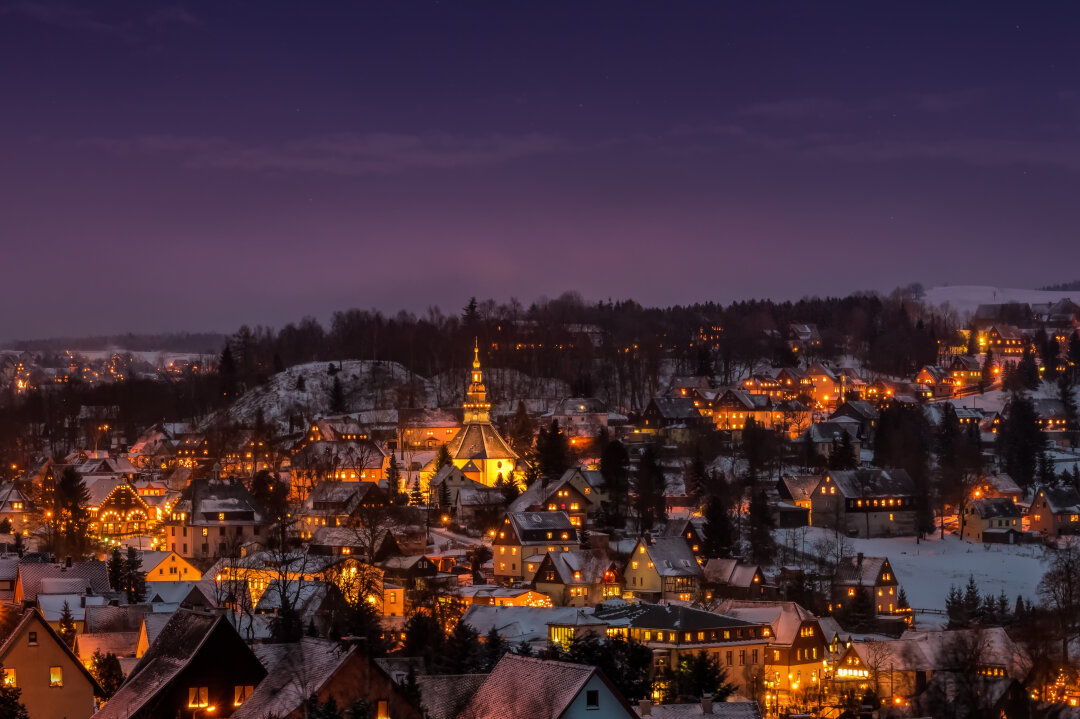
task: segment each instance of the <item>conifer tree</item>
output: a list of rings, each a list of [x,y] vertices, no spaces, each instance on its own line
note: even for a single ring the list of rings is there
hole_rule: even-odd
[[[776,547],[772,532],[775,525],[765,492],[762,490],[752,494],[748,512],[749,538],[751,557],[756,564],[765,565],[772,564],[775,555]]]
[[[728,502],[719,495],[713,495],[708,500],[706,504],[703,533],[705,557],[714,558],[724,558],[730,556],[735,537],[735,529],[731,520]]]
[[[67,644],[69,648],[73,648],[77,632],[73,616],[68,601],[64,600],[62,610],[59,622],[59,628],[58,633],[63,641]]]
[[[109,698],[117,691],[124,680],[124,674],[117,656],[112,653],[102,654],[99,650],[95,650],[91,658],[89,670],[101,687],[105,698]],[[5,716],[0,712],[0,717]]]
[[[391,452],[389,457],[386,476],[387,482],[387,486],[391,492],[397,492],[401,484],[401,473],[397,461],[395,452]]]
[[[1038,459],[1044,448],[1044,440],[1032,400],[1023,395],[1014,394],[1007,404],[1005,418],[1001,423],[997,438],[997,452],[1004,471],[1022,487],[1029,488],[1035,480],[1038,467]]]
[[[446,445],[442,443],[439,447],[436,453],[434,468],[436,473],[444,467],[452,464],[452,458]]]
[[[128,604],[136,604],[144,601],[146,594],[146,577],[143,569],[141,556],[135,547],[128,547],[127,556],[124,562],[124,590],[127,595]]]
[[[650,531],[655,523],[666,516],[665,496],[666,480],[654,449],[649,447],[643,451],[634,476],[634,507],[638,516],[640,532]]]
[[[107,564],[107,569],[110,585],[114,591],[120,592],[123,591],[124,571],[124,559],[121,553],[119,546],[115,546],[113,549]]]
[[[483,671],[488,672],[492,671],[503,655],[510,651],[509,645],[499,634],[496,627],[493,625],[485,637],[483,648]]]
[[[329,404],[331,412],[335,414],[345,413],[346,407],[343,388],[339,377],[335,376],[332,384]]]
[[[571,465],[571,458],[569,444],[566,436],[560,427],[557,420],[553,420],[548,428],[542,428],[537,438],[536,445],[537,462],[541,479],[550,480],[558,479]]]
[[[993,385],[995,378],[995,361],[992,348],[987,348],[981,369],[980,378],[980,391],[984,391],[988,388]]]

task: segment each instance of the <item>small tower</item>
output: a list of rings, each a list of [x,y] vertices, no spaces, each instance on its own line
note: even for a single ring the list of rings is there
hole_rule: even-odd
[[[485,385],[483,384],[478,351],[478,340],[474,340],[474,358],[472,366],[471,381],[467,389],[466,400],[463,406],[465,413],[464,419],[467,424],[476,423],[490,423],[490,405],[487,401],[487,395]]]

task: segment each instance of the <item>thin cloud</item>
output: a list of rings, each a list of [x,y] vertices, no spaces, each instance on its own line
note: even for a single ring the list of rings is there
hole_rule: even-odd
[[[24,17],[42,24],[73,31],[87,33],[129,42],[139,42],[148,29],[174,25],[199,25],[202,21],[182,5],[175,4],[156,7],[148,11],[142,9],[121,21],[104,15],[92,4],[80,5],[58,0],[17,0],[0,5],[0,14]]]
[[[414,134],[392,133],[342,133],[310,137],[278,144],[246,145],[222,139],[167,136],[149,136],[126,140],[92,138],[81,143],[119,154],[180,155],[187,166],[255,171],[289,171],[347,175],[358,175],[396,172],[422,168],[452,168],[500,164],[532,156],[549,154],[567,149],[567,144],[557,136],[537,133],[519,135],[499,134],[468,136],[445,133]]]

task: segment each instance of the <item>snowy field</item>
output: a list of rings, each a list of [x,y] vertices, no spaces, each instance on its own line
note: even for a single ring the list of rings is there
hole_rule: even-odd
[[[923,299],[926,304],[940,306],[947,305],[960,316],[967,316],[974,312],[979,304],[996,304],[1014,302],[1037,304],[1055,302],[1064,298],[1070,298],[1080,302],[1080,292],[1067,292],[1003,288],[988,286],[976,286],[959,285],[937,287],[927,290]]]
[[[867,556],[884,556],[888,558],[911,606],[917,609],[943,609],[951,585],[966,585],[969,576],[973,576],[982,593],[996,596],[1003,591],[1012,605],[1020,594],[1027,600],[1036,598],[1037,587],[1045,570],[1044,549],[1039,545],[986,545],[966,542],[948,533],[943,541],[935,535],[918,543],[913,538],[865,539],[846,539],[851,554],[862,553]],[[834,532],[821,528],[778,531],[777,542],[784,542],[784,532],[806,533],[805,544],[808,551],[822,538],[832,539]]]

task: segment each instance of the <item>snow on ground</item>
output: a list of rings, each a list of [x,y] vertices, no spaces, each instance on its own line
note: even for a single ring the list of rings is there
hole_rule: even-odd
[[[948,533],[943,541],[937,534],[918,542],[913,538],[845,539],[852,554],[887,557],[913,608],[944,610],[946,597],[952,585],[964,586],[972,575],[983,594],[999,595],[1003,590],[1011,605],[1019,594],[1028,599],[1036,599],[1037,587],[1046,569],[1043,547],[1036,545],[988,545],[966,542]],[[833,532],[824,528],[806,527],[805,546],[809,549],[822,538],[833,540]],[[803,529],[780,531],[799,532]]]
[[[1013,302],[1030,303],[1032,304],[1054,302],[1064,298],[1070,298],[1080,302],[1080,292],[1043,291],[1039,290],[1002,288],[987,286],[958,285],[937,287],[927,290],[923,299],[926,304],[940,306],[947,305],[961,316],[970,315],[981,304],[997,304]]]

